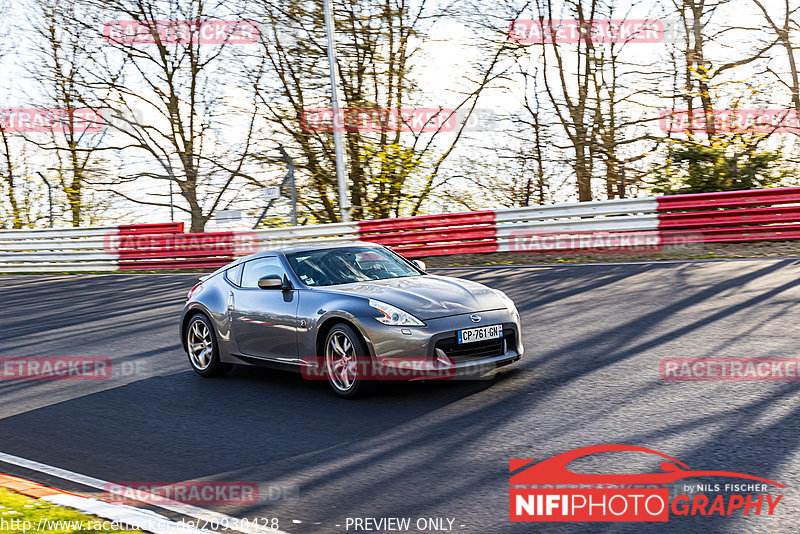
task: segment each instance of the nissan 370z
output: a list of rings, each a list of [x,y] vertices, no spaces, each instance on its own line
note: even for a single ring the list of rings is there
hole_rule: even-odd
[[[409,261],[381,245],[362,243],[318,246],[296,246],[264,251],[239,259],[204,278],[190,290],[181,318],[181,338],[192,368],[203,377],[222,375],[238,363],[299,370],[306,376],[321,376],[339,397],[352,398],[372,392],[380,381],[410,376],[414,379],[481,375],[517,360],[523,355],[519,314],[512,300],[502,292],[468,280],[427,274],[423,262]]]

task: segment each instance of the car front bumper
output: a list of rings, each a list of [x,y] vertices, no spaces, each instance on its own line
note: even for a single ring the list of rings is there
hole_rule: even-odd
[[[473,322],[468,313],[433,319],[425,320],[425,326],[407,327],[385,325],[371,318],[362,320],[362,324],[369,338],[376,364],[382,366],[382,373],[390,379],[394,377],[401,379],[413,380],[478,376],[519,360],[524,354],[520,322],[517,314],[512,315],[506,309],[477,312],[481,319],[479,323]],[[503,324],[503,337],[499,339],[460,345],[456,342],[456,332],[460,330],[497,324]]]

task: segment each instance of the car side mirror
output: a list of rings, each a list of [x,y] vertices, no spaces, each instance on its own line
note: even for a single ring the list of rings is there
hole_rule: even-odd
[[[270,289],[274,290],[277,289],[282,289],[284,286],[284,282],[282,277],[278,275],[274,274],[265,276],[258,280],[258,287],[265,290]]]
[[[419,269],[423,271],[426,271],[426,265],[424,261],[420,260],[412,260],[412,263]]]

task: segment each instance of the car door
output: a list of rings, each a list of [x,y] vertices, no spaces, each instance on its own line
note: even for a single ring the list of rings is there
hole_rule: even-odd
[[[259,289],[258,280],[267,275],[278,275],[285,278],[286,272],[279,256],[267,256],[244,262],[238,287],[232,286],[228,302],[231,321],[232,334],[239,351],[242,355],[285,361],[297,361],[297,312],[300,292],[295,289]]]

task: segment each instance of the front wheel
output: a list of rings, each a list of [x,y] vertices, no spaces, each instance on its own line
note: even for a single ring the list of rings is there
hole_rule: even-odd
[[[345,324],[335,324],[327,334],[325,344],[325,367],[329,383],[336,394],[340,397],[350,399],[366,395],[373,392],[378,386],[373,376],[363,376],[368,369],[371,359],[359,334],[351,327]]]
[[[186,345],[190,363],[194,371],[205,377],[219,376],[226,373],[232,368],[232,364],[221,362],[219,356],[219,352],[211,321],[205,316],[197,313],[190,321],[186,330]]]

